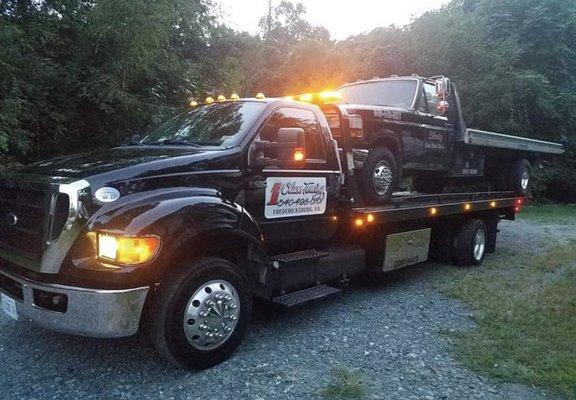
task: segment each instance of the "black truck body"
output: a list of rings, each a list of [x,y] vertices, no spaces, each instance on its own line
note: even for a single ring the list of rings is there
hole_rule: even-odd
[[[0,288],[3,310],[13,318],[25,318],[52,330],[95,337],[120,337],[135,334],[145,320],[159,352],[174,363],[187,368],[206,368],[227,358],[240,342],[250,316],[253,295],[288,307],[335,293],[350,277],[362,273],[387,271],[428,260],[429,256],[463,265],[481,264],[485,254],[495,250],[498,220],[513,219],[525,199],[509,191],[427,195],[397,193],[387,205],[365,206],[357,180],[351,133],[354,118],[342,107],[331,105],[318,106],[280,99],[247,99],[202,105],[182,112],[133,144],[99,152],[66,156],[34,164],[0,177]],[[333,138],[326,116],[337,126],[338,142]]]
[[[527,195],[529,190],[531,169],[565,151],[561,144],[467,128],[455,86],[445,77],[426,78],[414,75],[406,77],[377,78],[344,85],[338,89],[336,103],[350,114],[361,115],[363,122],[363,135],[352,138],[351,144],[355,151],[356,166],[365,190],[365,200],[372,204],[379,204],[386,202],[402,177],[411,176],[415,190],[426,193],[441,193],[445,186],[452,186],[482,181],[488,184],[491,190],[511,190],[521,195]],[[380,162],[393,176],[393,182],[379,189],[374,181]],[[380,149],[389,150],[388,155]]]

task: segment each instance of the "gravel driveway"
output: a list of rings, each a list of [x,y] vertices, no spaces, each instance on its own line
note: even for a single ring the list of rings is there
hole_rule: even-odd
[[[506,385],[493,382],[466,369],[453,358],[445,331],[472,328],[469,310],[436,290],[433,283],[447,266],[427,264],[389,275],[380,282],[355,282],[338,297],[290,311],[257,316],[244,343],[232,359],[207,371],[191,373],[176,369],[157,357],[145,335],[121,340],[99,340],[74,337],[45,331],[23,322],[16,323],[0,315],[0,356],[2,372],[0,376],[0,398],[14,399],[320,399],[319,391],[327,385],[335,368],[343,368],[356,372],[363,381],[368,399],[546,399],[546,393],[519,385]],[[552,235],[561,240],[572,232],[573,227],[548,225],[546,231],[535,222],[520,221],[513,223],[503,223],[499,246],[513,246],[519,250],[537,245]],[[496,254],[489,257],[505,257]]]

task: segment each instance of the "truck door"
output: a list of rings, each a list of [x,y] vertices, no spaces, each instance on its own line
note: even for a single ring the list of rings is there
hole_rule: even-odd
[[[438,114],[436,107],[439,100],[437,96],[434,84],[425,81],[420,92],[418,111],[419,126],[417,129],[417,142],[415,145],[415,156],[414,160],[422,167],[428,166],[428,169],[447,169],[450,164],[450,150],[453,138],[453,129],[448,126],[448,119],[444,116]]]
[[[273,143],[277,141],[277,133],[280,128],[300,128],[304,130],[305,138],[305,162],[298,168],[294,167],[288,168],[274,165],[278,149],[265,149],[264,156],[269,160],[263,170],[249,166],[249,171],[246,175],[246,193],[245,206],[259,224],[268,244],[278,242],[288,243],[292,239],[294,244],[301,240],[313,240],[329,238],[335,231],[337,225],[333,219],[338,201],[340,188],[339,180],[340,172],[329,135],[319,122],[320,115],[307,108],[300,108],[296,105],[279,107],[260,128],[256,137],[256,141],[265,141]]]

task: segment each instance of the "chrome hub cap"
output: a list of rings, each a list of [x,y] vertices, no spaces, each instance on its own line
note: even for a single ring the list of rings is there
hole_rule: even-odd
[[[480,261],[484,255],[486,243],[486,238],[485,233],[483,229],[479,229],[476,233],[474,240],[473,254],[476,261]]]
[[[529,178],[529,172],[525,170],[522,172],[521,181],[521,187],[524,191],[525,190],[528,188],[530,176]]]
[[[384,195],[389,189],[392,184],[393,180],[393,174],[391,169],[387,162],[381,160],[374,169],[373,174],[373,185],[375,190],[378,195]]]
[[[214,280],[208,282],[200,287],[193,295],[188,302],[185,312],[183,324],[185,334],[187,339],[192,346],[200,350],[211,350],[216,348],[225,343],[234,330],[238,322],[240,307],[239,297],[234,287],[229,283],[223,280]]]

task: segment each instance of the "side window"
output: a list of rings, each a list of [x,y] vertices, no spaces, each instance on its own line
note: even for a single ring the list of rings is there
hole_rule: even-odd
[[[428,105],[428,112],[433,115],[436,116],[438,115],[436,107],[438,102],[438,99],[436,95],[436,90],[434,85],[429,83],[425,83],[424,85],[424,89],[426,97],[426,101]]]
[[[273,142],[277,141],[277,131],[281,128],[304,128],[306,144],[306,154],[307,160],[314,161],[325,161],[325,152],[323,144],[323,139],[318,124],[317,118],[312,111],[294,108],[282,108],[275,112],[263,128],[260,133],[261,140],[269,141]],[[266,157],[275,158],[275,150],[271,150],[266,153]]]

